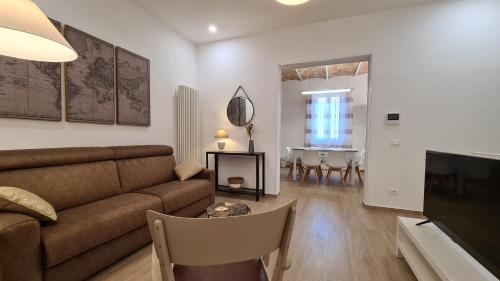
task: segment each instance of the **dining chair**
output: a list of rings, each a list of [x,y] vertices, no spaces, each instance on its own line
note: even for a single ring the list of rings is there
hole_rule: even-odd
[[[151,210],[147,211],[147,218],[150,231],[153,240],[154,252],[157,257],[162,281],[178,281],[199,280],[210,281],[231,280],[254,281],[282,281],[284,272],[287,268],[289,247],[295,219],[296,207],[296,199],[283,206],[270,212],[241,216],[214,218],[185,218],[166,215]],[[272,277],[268,274],[269,254],[279,249]],[[153,274],[153,280],[157,280],[158,276]]]
[[[341,151],[333,151],[329,152],[327,157],[324,163],[328,166],[328,170],[325,183],[326,182],[327,183],[329,179],[332,172],[337,170],[340,174],[340,181],[343,187],[344,185],[345,187],[345,180],[342,171],[347,169],[347,157],[345,152]]]
[[[357,155],[354,161],[355,161],[355,170],[361,185],[364,185],[363,179],[361,174],[360,167],[363,165],[365,156],[365,149],[362,149]],[[344,181],[346,181],[352,169],[350,164],[349,164],[345,174],[344,175]]]
[[[303,183],[309,175],[312,169],[313,171],[314,169],[316,176],[318,185],[319,184],[321,183],[322,176],[321,165],[322,163],[319,155],[317,151],[311,150],[306,150],[303,152],[303,156],[302,165],[304,166],[305,170],[301,182]]]
[[[295,157],[297,158],[296,162],[297,172],[300,176],[304,174],[304,169],[301,162],[302,151],[300,150],[294,150],[290,147],[288,146],[286,147],[287,153],[287,165],[289,165],[288,179],[292,178],[293,170],[293,161]]]

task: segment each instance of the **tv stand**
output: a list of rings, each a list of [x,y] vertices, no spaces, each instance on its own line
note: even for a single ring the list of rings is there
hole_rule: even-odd
[[[436,281],[440,280],[449,281],[498,281],[498,279],[487,270],[435,225],[431,222],[417,227],[417,224],[425,221],[421,219],[398,217],[396,249],[398,257],[404,257],[410,267],[419,281]]]
[[[432,220],[423,220],[425,221],[421,221],[415,224],[418,226],[424,225],[432,222],[430,221]]]

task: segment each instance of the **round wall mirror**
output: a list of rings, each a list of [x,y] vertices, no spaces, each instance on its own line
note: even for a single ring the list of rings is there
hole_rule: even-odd
[[[246,97],[239,96],[237,97],[233,97],[230,101],[227,108],[227,116],[229,120],[233,125],[238,126],[244,126],[248,124],[252,119],[254,115],[254,107],[252,101]]]

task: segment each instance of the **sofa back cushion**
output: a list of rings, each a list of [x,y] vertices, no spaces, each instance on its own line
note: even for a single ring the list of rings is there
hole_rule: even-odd
[[[44,149],[9,151],[0,151],[0,185],[18,187],[34,193],[48,202],[58,211],[117,195],[121,193],[120,184],[117,171],[116,164],[113,160],[114,154],[112,150],[107,148],[64,148],[60,149]]]
[[[174,172],[174,168],[176,164],[171,146],[127,146],[125,147],[111,147],[115,152],[115,157],[123,193],[168,182],[176,179]]]

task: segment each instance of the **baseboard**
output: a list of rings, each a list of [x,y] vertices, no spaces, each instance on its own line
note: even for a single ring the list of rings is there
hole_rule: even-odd
[[[366,203],[363,199],[362,203],[365,208],[372,209],[376,209],[389,211],[398,212],[414,215],[423,216],[423,212],[419,211],[404,209],[395,208],[382,206],[372,205],[366,204]]]

